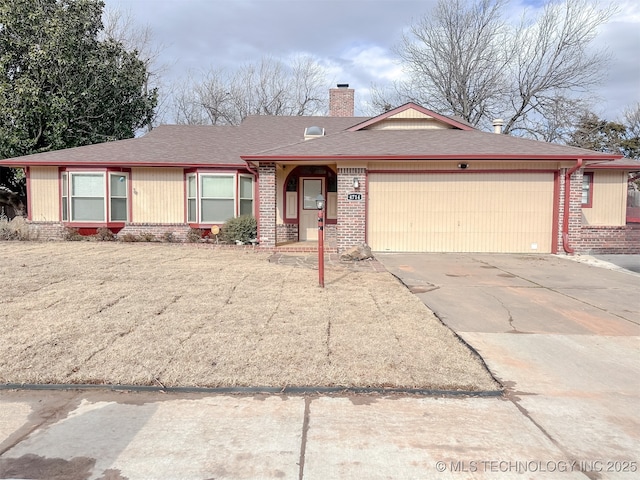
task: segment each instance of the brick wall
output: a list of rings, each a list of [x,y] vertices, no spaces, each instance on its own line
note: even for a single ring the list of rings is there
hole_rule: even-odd
[[[138,223],[127,224],[118,232],[117,237],[120,238],[127,234],[138,236],[142,234],[153,234],[157,240],[161,241],[169,233],[173,234],[173,239],[176,241],[182,242],[186,240],[186,236],[190,229],[189,224],[160,224]]]
[[[570,179],[570,194],[569,217],[568,229],[569,233],[569,243],[572,247],[580,241],[582,234],[582,224],[583,220],[582,207],[582,192],[583,170],[579,169],[573,173]],[[564,205],[564,197],[562,202]]]
[[[64,225],[58,222],[28,222],[30,227],[36,233],[38,240],[63,240],[65,228]]]
[[[298,223],[294,224],[278,224],[276,227],[277,239],[278,243],[285,242],[297,242],[299,237],[298,236]]]
[[[259,216],[258,235],[261,247],[270,248],[275,247],[277,239],[276,230],[276,167],[275,163],[260,164],[258,169],[259,175]]]
[[[354,246],[365,243],[366,237],[366,204],[365,200],[366,196],[366,168],[338,168],[337,215],[337,232],[336,241],[338,253]],[[358,193],[362,194],[362,200],[348,200],[346,196],[350,193]],[[359,185],[359,189],[354,189],[353,184],[354,177],[358,179]]]
[[[572,245],[577,253],[590,254],[640,254],[640,225],[628,225],[626,226],[583,226],[581,229],[581,238]]]

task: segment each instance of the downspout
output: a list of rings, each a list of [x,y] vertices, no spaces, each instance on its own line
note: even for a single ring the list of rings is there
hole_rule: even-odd
[[[570,178],[573,173],[583,166],[583,158],[578,158],[576,165],[566,172],[564,186],[564,208],[562,234],[563,248],[567,254],[573,254],[574,250],[569,243],[569,220],[570,200],[571,182]]]
[[[251,167],[249,162],[246,162],[246,167],[248,171],[254,175],[254,209],[257,226],[257,230],[256,235],[257,239],[260,239],[260,224],[259,217],[260,219],[259,196],[259,184],[258,186],[259,173]]]

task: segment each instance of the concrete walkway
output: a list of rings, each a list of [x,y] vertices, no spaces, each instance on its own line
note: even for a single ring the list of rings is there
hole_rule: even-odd
[[[507,388],[505,397],[457,398],[363,395],[339,396],[250,396],[82,391],[0,391],[0,479],[37,478],[73,480],[271,478],[310,479],[407,479],[528,478],[571,479],[638,478],[640,442],[640,311],[637,298],[640,277],[548,256],[455,255],[382,255],[378,260],[407,284],[420,298],[482,355],[492,372]]]

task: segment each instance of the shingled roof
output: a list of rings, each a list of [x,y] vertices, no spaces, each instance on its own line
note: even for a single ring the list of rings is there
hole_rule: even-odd
[[[359,127],[375,123],[368,117],[317,117],[251,116],[239,126],[202,126],[162,125],[143,137],[30,155],[11,159],[0,160],[0,165],[13,166],[39,165],[60,166],[165,166],[188,167],[217,166],[243,167],[247,162],[268,161],[326,161],[332,159],[380,159],[433,160],[450,158],[461,159],[500,159],[523,160],[532,159],[567,160],[580,158],[601,161],[619,159],[620,155],[602,153],[579,148],[484,132],[462,126],[457,128],[454,120],[448,129],[394,130],[373,130]],[[325,136],[304,141],[304,129],[312,126],[323,127]]]

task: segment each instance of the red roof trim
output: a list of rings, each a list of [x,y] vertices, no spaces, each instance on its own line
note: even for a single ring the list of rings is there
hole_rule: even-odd
[[[372,118],[354,126],[346,130],[353,132],[366,128],[366,127],[379,122],[406,110],[412,109],[424,114],[432,117],[444,123],[460,129],[469,131],[472,130],[476,130],[474,128],[450,118],[427,109],[412,102],[410,102]]]
[[[63,162],[57,161],[35,162],[11,162],[0,160],[0,165],[11,167],[36,167],[40,166],[44,167],[48,166],[63,167],[97,168],[118,167],[126,168],[145,167],[163,167],[186,168],[206,168],[217,169],[224,168],[245,170],[247,166],[241,163],[233,164],[201,163],[174,163],[152,162]]]
[[[592,164],[585,167],[586,170],[597,169],[605,169],[610,170],[614,169],[617,170],[640,171],[640,164],[636,163],[630,164],[616,165],[602,164]]]
[[[346,155],[290,156],[248,155],[241,156],[242,159],[248,162],[257,161],[285,161],[308,162],[335,160],[361,160],[365,161],[374,160],[397,160],[401,161],[412,160],[522,160],[526,161],[533,160],[547,160],[551,161],[564,160],[569,161],[581,158],[586,161],[595,160],[611,160],[621,158],[621,156],[615,155],[524,155],[489,154],[477,155],[469,154],[459,155],[461,154],[430,155],[427,154],[423,155]],[[589,168],[595,167],[591,164]]]

